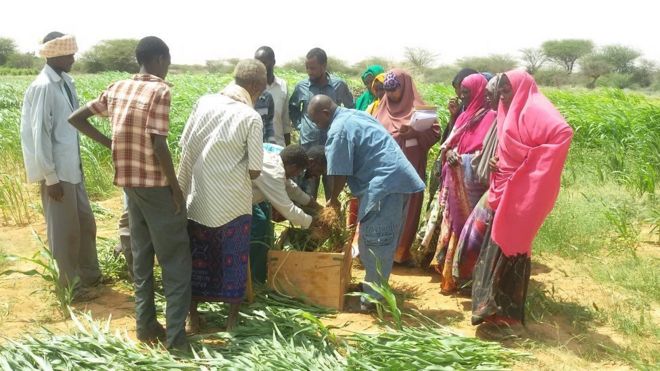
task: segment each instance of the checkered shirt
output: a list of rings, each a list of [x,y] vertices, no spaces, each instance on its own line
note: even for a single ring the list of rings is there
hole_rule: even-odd
[[[171,97],[169,85],[163,80],[155,76],[147,74],[136,74],[132,79],[119,81],[112,84],[95,100],[86,105],[94,114],[109,117],[112,127],[112,156],[115,167],[114,184],[121,187],[161,187],[169,184],[159,165],[154,153],[151,135],[167,136],[169,129],[169,116]]]

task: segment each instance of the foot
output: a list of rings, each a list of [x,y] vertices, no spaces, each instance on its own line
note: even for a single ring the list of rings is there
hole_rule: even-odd
[[[160,342],[164,342],[166,338],[166,330],[161,324],[157,322],[152,329],[143,333],[138,332],[137,337],[139,341],[152,345],[156,344]]]
[[[521,325],[520,321],[512,318],[503,316],[493,315],[494,316],[487,317],[484,321],[484,322],[489,323],[496,326],[505,327],[516,327]]]
[[[189,342],[187,340],[180,343],[168,347],[168,351],[173,354],[178,355],[187,356],[191,354],[192,350]]]
[[[398,262],[397,265],[408,268],[417,268],[418,266],[414,260],[415,259],[410,259],[400,262]]]
[[[240,304],[230,304],[230,309],[229,314],[226,325],[226,331],[229,332],[231,331],[237,326],[239,317],[239,312]]]
[[[99,290],[93,288],[85,287],[81,287],[76,289],[73,295],[72,303],[76,303],[87,302],[97,298],[101,296]]]
[[[498,326],[486,322],[482,322],[476,329],[475,336],[481,339],[486,340],[497,341],[501,339],[502,335]]]
[[[100,285],[109,283],[112,281],[107,277],[106,277],[101,274],[100,274],[94,279],[86,283],[83,283],[83,286],[87,288],[92,288],[100,286]]]
[[[371,303],[361,303],[360,306],[360,313],[367,314],[371,314],[377,312],[377,308],[375,304]]]
[[[199,332],[201,324],[201,318],[199,314],[200,313],[190,313],[187,318],[186,321],[185,330],[186,334],[195,334]]]

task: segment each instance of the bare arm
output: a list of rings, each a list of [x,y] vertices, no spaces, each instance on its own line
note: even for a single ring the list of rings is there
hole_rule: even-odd
[[[340,194],[344,188],[348,177],[341,175],[336,175],[334,176],[329,176],[330,182],[332,184],[331,193],[328,203],[328,206],[332,206],[337,208],[340,206],[338,198]]]
[[[152,139],[154,154],[160,164],[161,170],[165,175],[171,188],[173,200],[175,205],[176,212],[174,213],[179,214],[183,205],[183,195],[177,180],[170,152],[167,143],[166,137],[161,135],[151,134]]]
[[[88,119],[95,114],[87,107],[85,106],[80,108],[70,115],[68,121],[79,131],[93,140],[99,143],[109,149],[111,150],[112,140],[102,133],[96,128],[89,123]]]

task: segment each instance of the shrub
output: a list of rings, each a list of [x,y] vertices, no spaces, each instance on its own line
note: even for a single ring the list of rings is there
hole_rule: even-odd
[[[546,68],[542,69],[539,69],[534,76],[535,79],[538,85],[552,86],[557,87],[570,84],[572,80],[570,75],[565,70],[557,68]]]
[[[113,40],[104,40],[94,46],[84,54],[80,61],[84,72],[95,73],[106,71],[115,71],[136,73],[140,70],[135,55],[135,50],[139,41],[134,39],[115,39]]]
[[[458,60],[457,64],[466,67],[472,68],[478,71],[496,73],[505,72],[513,69],[517,67],[517,62],[513,57],[506,55],[499,55],[495,54],[485,57],[467,57]]]

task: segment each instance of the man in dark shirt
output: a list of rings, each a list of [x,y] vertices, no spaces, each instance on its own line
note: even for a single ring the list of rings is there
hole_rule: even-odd
[[[273,124],[274,112],[274,101],[272,96],[268,91],[264,91],[255,104],[255,109],[261,117],[263,122],[263,143],[276,143],[274,135],[274,128]]]
[[[327,72],[327,55],[321,48],[313,48],[307,53],[305,65],[309,78],[301,81],[297,84],[289,101],[289,114],[294,127],[300,134],[300,144],[307,150],[316,145],[325,145],[327,137],[327,129],[320,129],[312,122],[307,113],[307,106],[312,97],[319,94],[327,95],[338,105],[342,105],[346,108],[354,108],[353,97],[346,83],[338,77],[331,75]],[[319,184],[318,177],[314,179],[303,179],[299,184],[307,193],[316,199]],[[324,191],[327,197],[330,193],[329,185],[327,179],[323,176]]]

